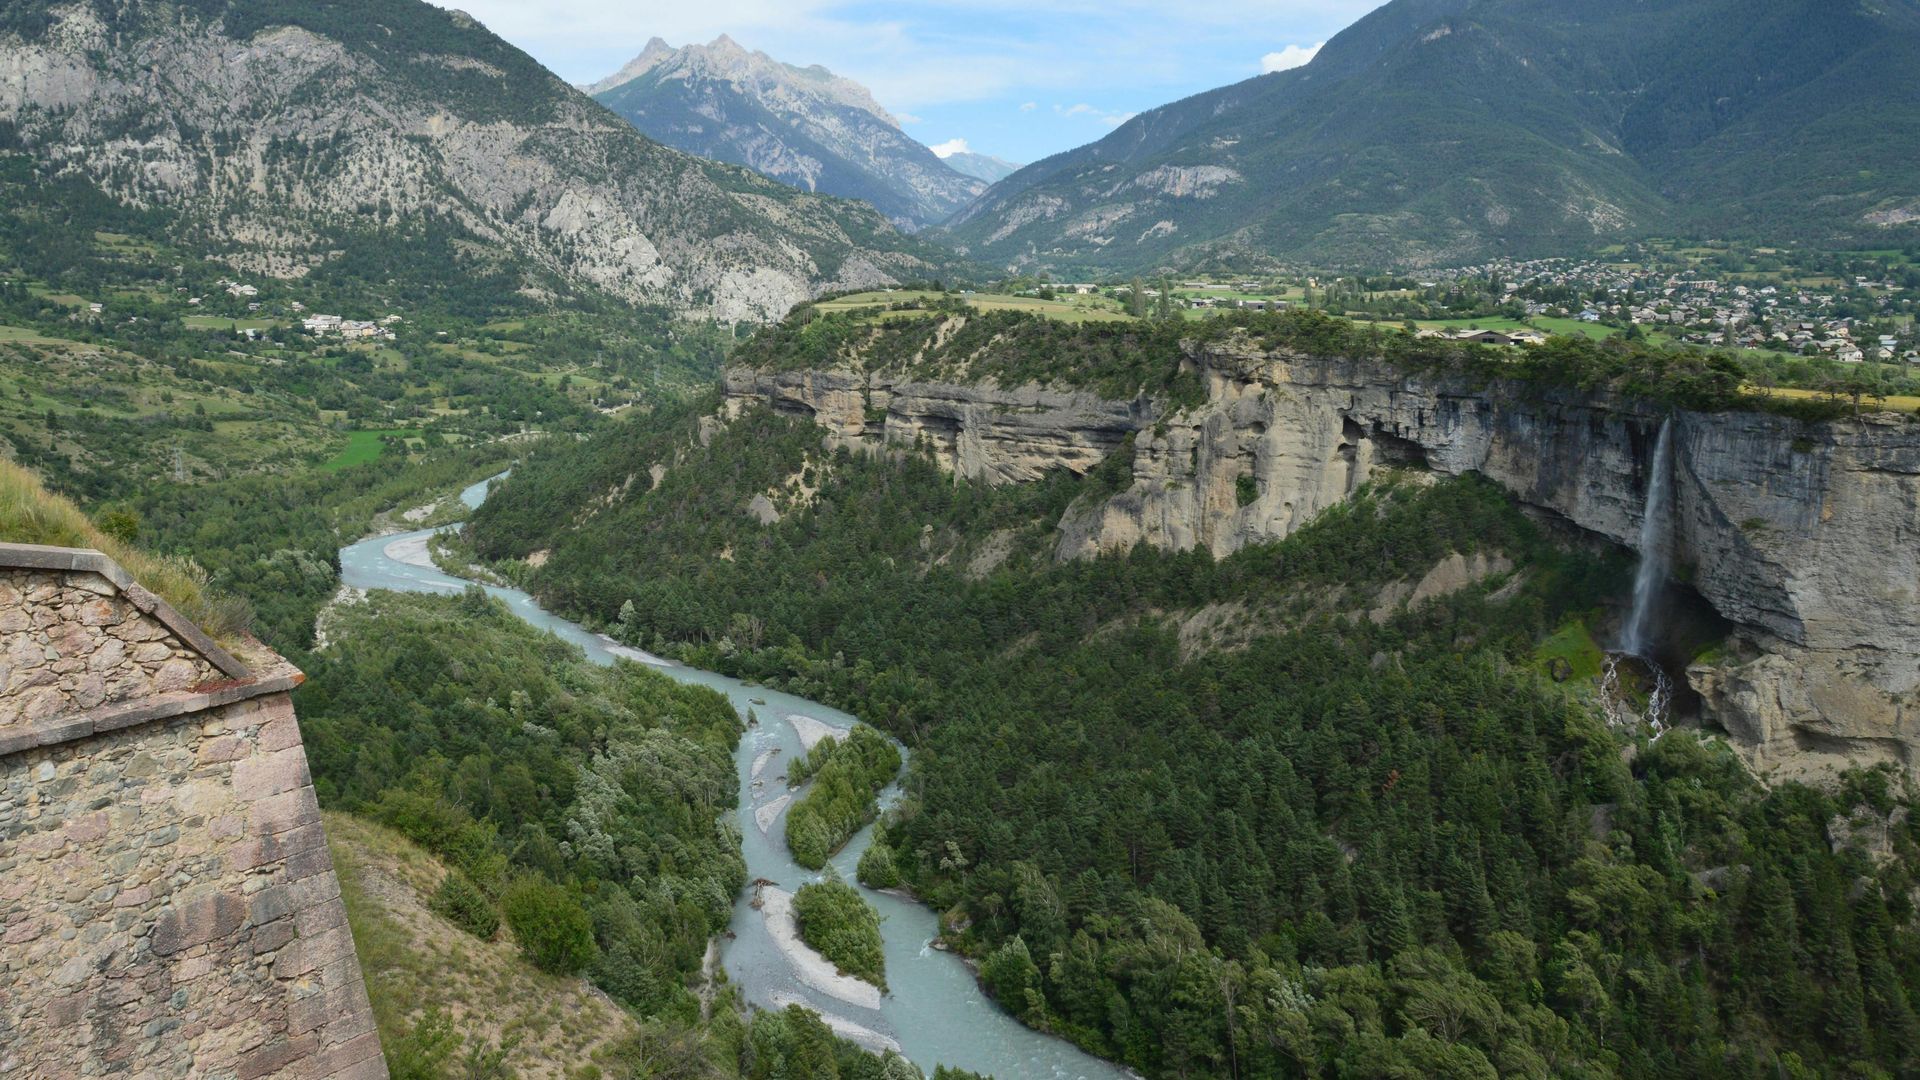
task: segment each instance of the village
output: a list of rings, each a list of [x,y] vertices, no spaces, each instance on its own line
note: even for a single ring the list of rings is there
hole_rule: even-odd
[[[1632,259],[1587,258],[1503,259],[1425,272],[1419,275],[1346,276],[1320,273],[1144,282],[1016,282],[1013,291],[1042,298],[1103,297],[1118,311],[1156,309],[1164,292],[1167,304],[1193,318],[1224,311],[1276,311],[1302,305],[1367,319],[1401,322],[1418,334],[1499,345],[1536,344],[1554,333],[1616,334],[1700,347],[1753,350],[1855,363],[1920,364],[1920,331],[1914,319],[1920,300],[1920,269],[1867,260],[1875,272],[1824,267],[1819,272],[1787,266],[1784,260],[1763,260],[1760,269],[1734,269],[1716,262],[1746,267],[1745,255],[1730,256],[1713,249],[1718,259],[1683,260],[1641,251]]]
[[[285,312],[300,318],[301,327],[307,334],[317,337],[334,337],[346,341],[393,341],[396,337],[394,327],[404,321],[399,314],[389,314],[377,320],[356,320],[333,314],[308,313],[304,304],[296,299],[285,302]],[[248,315],[259,315],[265,305],[255,297],[260,296],[259,288],[253,284],[222,278],[215,283],[230,299],[242,302]],[[249,339],[262,337],[265,328],[261,326],[242,326],[235,323],[235,332]],[[190,308],[201,308],[207,305],[207,297],[193,296],[185,301]],[[101,305],[94,304],[92,308],[98,314]]]
[[[1839,361],[1920,364],[1920,334],[1913,319],[1920,290],[1913,285],[1911,271],[1898,280],[1891,276],[1830,279],[1817,286],[1796,282],[1783,275],[1717,275],[1698,270],[1655,270],[1599,260],[1546,259],[1527,261],[1496,260],[1447,272],[1421,284],[1441,290],[1460,280],[1495,282],[1514,314],[1524,318],[1568,318],[1591,324],[1660,335],[1677,343],[1827,357]]]

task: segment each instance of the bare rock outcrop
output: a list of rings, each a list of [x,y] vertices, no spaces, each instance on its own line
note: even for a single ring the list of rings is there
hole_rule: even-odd
[[[1158,409],[1152,401],[1114,402],[1091,393],[915,381],[888,372],[814,371],[762,372],[737,367],[726,372],[727,408],[736,410],[750,403],[766,403],[778,412],[810,418],[826,430],[830,444],[855,448],[926,447],[942,467],[968,478],[991,483],[1030,482],[1059,467],[1083,474],[1103,460]]]
[[[1058,526],[1057,556],[1067,560],[1144,544],[1175,550],[1203,547],[1217,555],[1285,536],[1350,495],[1385,465],[1420,465],[1444,475],[1482,473],[1533,507],[1611,542],[1631,548],[1639,535],[1657,432],[1666,414],[1650,404],[1568,389],[1412,375],[1378,362],[1312,357],[1230,341],[1188,348],[1181,360],[1203,379],[1206,401],[1177,411],[1156,400],[1115,401],[1057,389],[916,383],[886,372],[734,370],[726,376],[729,409],[754,401],[813,419],[842,445],[929,445],[943,466],[993,483],[1031,480],[1056,467],[1084,473],[1133,436],[1133,478],[1124,490],[1072,506]],[[1674,412],[1672,561],[1694,590],[1734,628],[1723,657],[1688,672],[1708,720],[1723,727],[1755,768],[1791,776],[1880,761],[1920,771],[1920,423],[1882,414],[1815,424],[1759,412],[1696,413]]]

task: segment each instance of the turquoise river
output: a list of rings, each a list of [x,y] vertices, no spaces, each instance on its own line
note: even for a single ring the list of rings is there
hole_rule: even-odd
[[[930,1074],[939,1063],[1009,1080],[1120,1080],[1132,1073],[1022,1025],[985,997],[962,959],[931,947],[938,930],[935,913],[901,894],[861,889],[882,916],[888,993],[880,996],[869,984],[842,977],[792,937],[787,895],[820,875],[794,864],[784,845],[782,812],[789,803],[784,764],[813,740],[851,727],[854,718],[817,703],[652,657],[544,611],[522,590],[485,586],[527,622],[581,647],[594,662],[609,664],[620,658],[651,664],[675,679],[710,687],[726,695],[750,723],[736,755],[741,797],[737,817],[749,879],[776,883],[736,897],[730,937],[720,943],[720,961],[749,1004],[771,1009],[797,1003],[818,1011],[838,1032],[871,1048],[896,1049]],[[343,582],[353,588],[455,593],[471,584],[432,566],[425,544],[436,529],[365,539],[340,550]],[[831,860],[843,879],[853,882],[855,864],[872,837],[865,829]],[[469,508],[485,499],[486,480],[461,492]],[[882,802],[898,797],[890,788]]]

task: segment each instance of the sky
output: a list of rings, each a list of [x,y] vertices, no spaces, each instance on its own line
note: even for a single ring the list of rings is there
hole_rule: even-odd
[[[986,153],[1024,164],[1096,140],[1137,112],[1218,86],[1305,63],[1325,40],[1385,0],[1213,0],[1205,5],[1127,0],[719,0],[438,0],[466,11],[572,83],[586,83],[610,74],[657,35],[675,47],[727,34],[742,45],[796,65],[820,64],[867,85],[910,135],[930,146]]]

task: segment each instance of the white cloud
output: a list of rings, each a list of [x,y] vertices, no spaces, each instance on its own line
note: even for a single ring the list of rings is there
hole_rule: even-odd
[[[1019,107],[1019,112],[1026,113],[1036,110],[1038,106],[1036,102],[1029,101],[1022,103]]]
[[[944,159],[955,154],[970,153],[970,147],[966,139],[957,137],[928,147],[937,157]]]
[[[1137,113],[1132,111],[1120,112],[1105,110],[1084,102],[1066,106],[1056,104],[1052,107],[1054,112],[1063,118],[1082,117],[1092,118],[1108,126],[1117,126],[1133,118]]]
[[[896,111],[891,114],[902,124],[911,124],[918,125],[926,122],[922,117],[909,113]]]
[[[1309,46],[1291,44],[1279,51],[1267,53],[1261,57],[1260,68],[1263,74],[1288,70],[1303,66],[1310,62],[1324,45],[1323,41]]]

